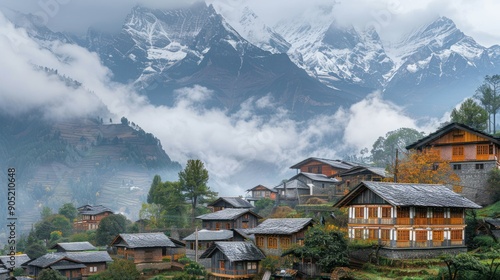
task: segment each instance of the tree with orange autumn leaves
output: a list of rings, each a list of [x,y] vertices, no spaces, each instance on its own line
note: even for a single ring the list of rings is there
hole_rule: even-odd
[[[420,151],[410,151],[406,157],[398,162],[396,172],[397,178],[397,182],[404,183],[438,184],[456,185],[460,185],[460,179],[457,174],[454,173],[448,161],[442,160],[438,152],[431,149],[432,150]],[[392,166],[392,172],[394,175],[394,166]]]

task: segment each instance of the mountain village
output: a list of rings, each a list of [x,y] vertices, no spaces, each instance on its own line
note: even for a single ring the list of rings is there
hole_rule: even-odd
[[[487,280],[500,279],[500,135],[496,121],[500,105],[500,45],[483,46],[460,30],[450,17],[439,16],[393,42],[381,39],[382,29],[397,18],[385,8],[372,12],[365,30],[332,17],[339,2],[308,7],[317,14],[301,13],[267,24],[244,0],[240,6],[230,6],[230,1],[207,0],[161,9],[136,4],[121,21],[121,27],[113,31],[90,26],[85,33],[52,31],[40,18],[57,19],[71,1],[50,1],[52,10],[25,13],[0,6],[0,57],[7,79],[0,83],[0,163],[8,170],[0,178],[8,195],[0,201],[0,279],[77,280],[293,280],[314,279]],[[346,131],[350,124],[362,132],[353,137],[372,140],[363,132],[368,127],[381,135],[370,149],[349,142]],[[356,114],[365,114],[363,126],[351,122]],[[388,14],[390,22],[378,22],[373,14]],[[374,115],[386,109],[397,112],[380,119]],[[390,120],[400,127],[390,132],[384,121]],[[247,191],[228,197],[222,191],[243,190]],[[421,132],[413,127],[432,127],[432,133]],[[184,166],[173,159],[188,159]]]
[[[244,197],[213,197],[199,206],[205,214],[197,215],[194,222],[183,229],[172,227],[162,230],[153,222],[154,216],[136,221],[122,232],[117,217],[125,218],[103,205],[84,205],[77,208],[68,236],[54,218],[50,226],[39,222],[28,238],[26,252],[1,256],[0,279],[8,279],[13,271],[18,279],[56,279],[55,272],[62,279],[171,279],[202,279],[366,279],[359,272],[382,262],[403,265],[421,260],[434,261],[433,266],[452,269],[449,275],[476,275],[496,278],[496,268],[500,266],[498,250],[491,259],[490,270],[479,271],[480,264],[460,267],[461,258],[468,256],[473,259],[471,251],[488,252],[495,247],[500,237],[500,219],[493,217],[477,217],[476,211],[495,202],[493,197],[499,197],[488,186],[489,171],[499,169],[500,139],[463,124],[449,123],[438,130],[405,147],[417,154],[434,153],[440,156],[438,161],[424,163],[432,171],[440,172],[440,165],[446,164],[460,180],[455,185],[412,182],[399,182],[400,170],[390,174],[387,170],[340,160],[310,157],[289,167],[297,171],[296,175],[274,187],[259,185],[248,189]],[[37,249],[36,235],[50,230],[50,238],[43,241],[46,253]],[[445,270],[438,270],[421,279],[441,279]],[[264,211],[261,202],[267,202],[268,212]],[[65,211],[62,207],[58,214],[67,215],[70,211]],[[101,230],[106,231],[103,244]],[[155,178],[157,186],[161,185],[159,178]],[[154,197],[154,185],[149,194]],[[69,241],[88,238],[83,241]]]

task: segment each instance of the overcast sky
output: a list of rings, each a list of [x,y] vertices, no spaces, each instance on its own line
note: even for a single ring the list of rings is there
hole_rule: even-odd
[[[498,14],[500,10],[500,1],[494,0],[422,0],[416,1],[398,0],[273,0],[209,0],[213,1],[223,1],[232,5],[248,5],[270,25],[282,18],[317,9],[328,10],[335,3],[332,13],[336,20],[340,22],[360,26],[377,25],[383,39],[392,40],[402,34],[439,16],[445,16],[451,18],[461,30],[472,37],[485,46],[500,44],[500,32],[498,28],[500,21]],[[9,8],[40,15],[44,18],[50,28],[60,31],[84,32],[91,26],[112,31],[118,30],[123,22],[125,17],[132,7],[138,3],[148,6],[162,8],[177,7],[190,4],[195,0],[87,0],[83,1],[73,0],[0,0],[0,7]]]

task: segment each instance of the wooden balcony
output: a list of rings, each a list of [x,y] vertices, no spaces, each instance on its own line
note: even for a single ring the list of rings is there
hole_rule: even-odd
[[[409,218],[397,218],[396,220],[396,224],[399,225],[411,225],[411,219]]]
[[[449,220],[449,224],[456,225],[464,224],[464,219],[462,218],[450,218]]]
[[[353,224],[371,224],[394,225],[392,224],[401,225],[417,225],[421,226],[426,225],[460,225],[464,224],[464,219],[460,218],[412,218],[414,219],[408,218],[372,218],[368,219],[358,218],[350,218],[348,223]]]
[[[444,225],[445,223],[445,219],[443,218],[430,218],[430,221],[432,225]]]
[[[416,225],[428,225],[430,221],[429,222],[428,218],[414,218],[413,220],[413,224]]]

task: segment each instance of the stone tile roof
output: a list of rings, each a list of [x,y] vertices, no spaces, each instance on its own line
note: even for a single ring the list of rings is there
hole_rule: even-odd
[[[29,256],[25,254],[21,254],[17,255],[14,255],[15,259],[15,268],[22,266],[20,265],[30,260]],[[4,265],[6,267],[11,267],[11,265],[9,263],[11,256],[7,255],[3,256],[0,256],[0,264]]]
[[[277,218],[273,219],[268,219],[263,222],[256,227],[252,229],[247,229],[247,233],[252,234],[270,234],[289,235],[297,232],[303,229],[309,225],[312,225],[313,221],[311,218]]]
[[[207,205],[209,206],[213,206],[220,202],[221,201],[223,201],[229,204],[234,208],[246,208],[250,209],[255,207],[250,203],[244,199],[239,197],[220,197],[215,201]]]
[[[198,231],[198,240],[201,241],[216,241],[229,240],[234,237],[233,236],[233,231],[229,230],[209,230],[203,229]],[[196,232],[195,232],[182,239],[185,241],[195,241],[196,237]]]
[[[487,218],[486,220],[485,218],[485,222],[490,224],[496,228],[500,229],[500,218],[495,219],[489,218]]]
[[[323,174],[310,173],[306,172],[301,172],[291,178],[289,179],[291,180],[295,179],[301,176],[304,176],[313,181],[320,182],[334,183],[338,183],[339,182],[338,180],[334,178],[330,178]]]
[[[362,192],[367,189],[372,191],[393,206],[411,206],[434,207],[443,207],[466,208],[477,209],[482,207],[442,185],[426,184],[404,183],[373,182],[369,181],[363,181],[335,204],[334,207],[340,207],[345,206]]]
[[[342,169],[347,169],[345,170],[352,168],[353,166],[357,166],[357,165],[346,161],[338,160],[327,159],[314,157],[310,157],[290,167],[292,169],[300,169],[301,166],[311,161],[317,161],[331,166],[335,168]]]
[[[257,218],[261,218],[259,215],[248,209],[232,208],[227,208],[222,210],[198,216],[197,219],[206,220],[233,220],[247,213],[256,216]]]
[[[64,242],[58,243],[51,247],[51,249],[59,249],[63,251],[83,251],[96,250],[96,247],[86,241],[84,242]]]
[[[265,255],[251,242],[238,241],[236,242],[216,242],[199,257],[202,258],[210,258],[215,252],[219,251],[225,255],[231,262],[238,261],[259,261],[265,258]]]
[[[104,251],[89,251],[85,252],[69,252],[61,253],[73,260],[75,260],[81,263],[94,263],[107,262],[111,262],[113,261],[108,252]]]
[[[162,247],[177,247],[164,233],[158,232],[160,233],[146,233],[124,234],[119,234],[113,241],[111,245],[127,247],[128,248],[139,248]]]
[[[48,253],[33,260],[26,263],[30,266],[40,267],[41,268],[45,268],[64,259],[68,260],[72,262],[77,262],[77,261],[70,259],[63,254],[61,253]]]
[[[102,205],[90,206],[92,205],[85,205],[78,208],[78,213],[81,215],[97,215],[102,213],[109,212],[113,213],[114,212],[110,209]]]

